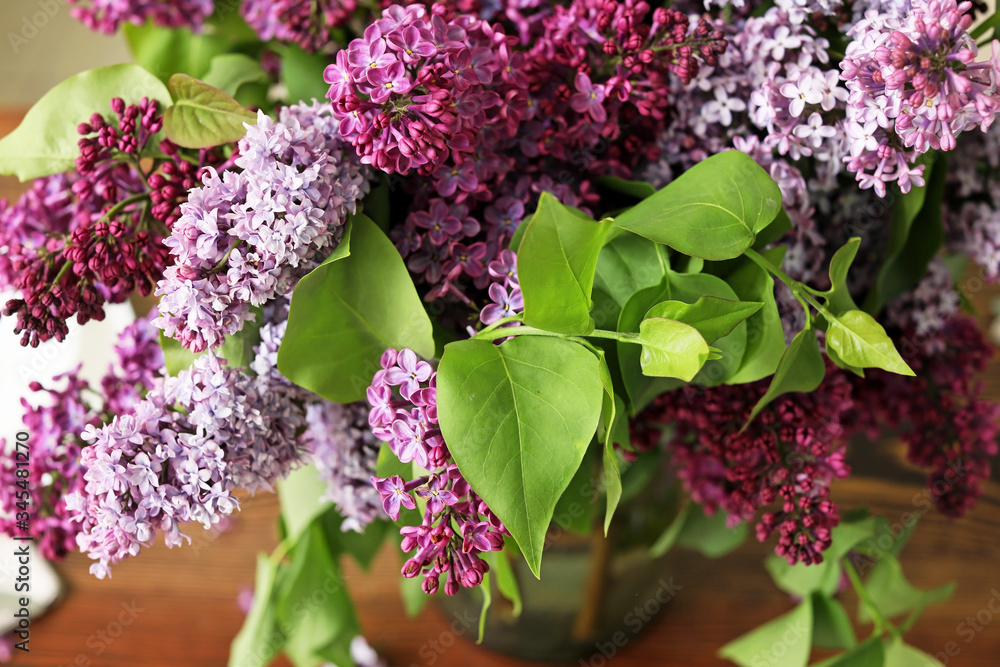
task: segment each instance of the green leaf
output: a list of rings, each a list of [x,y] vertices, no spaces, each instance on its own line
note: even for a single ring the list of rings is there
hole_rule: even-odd
[[[781,208],[780,190],[764,169],[743,152],[725,151],[700,162],[664,188],[621,214],[615,220],[616,225],[650,239],[669,246],[684,254],[709,260],[724,260],[737,257],[754,244],[756,235],[774,220]]]
[[[314,99],[323,100],[330,86],[325,83],[323,74],[326,67],[331,62],[329,56],[325,53],[310,54],[298,46],[290,44],[277,47],[278,52],[281,56],[281,79],[287,90],[286,98],[288,102],[295,103],[302,101],[308,102]]]
[[[349,645],[360,629],[353,605],[340,572],[340,568],[329,548],[329,543],[320,522],[314,521],[304,530],[292,549],[289,561],[282,575],[276,595],[275,607],[280,625],[287,633],[284,651],[294,664],[318,666],[324,661],[320,658],[332,654],[350,656]]]
[[[68,171],[75,167],[75,159],[80,155],[77,126],[89,120],[93,113],[111,114],[109,99],[120,96],[128,104],[137,103],[144,97],[158,100],[164,108],[170,103],[170,93],[156,77],[137,65],[113,65],[83,72],[63,81],[44,95],[28,112],[15,130],[0,140],[0,174],[17,176],[21,181]]]
[[[689,514],[697,509],[696,503],[688,503],[678,514],[666,529],[650,548],[649,552],[650,558],[658,558],[664,555],[676,544],[682,530],[688,518]]]
[[[644,319],[641,323],[639,335],[637,340],[642,346],[640,361],[642,371],[646,376],[678,378],[688,383],[701,369],[709,357],[709,346],[697,329],[685,323],[658,317]]]
[[[523,607],[521,594],[514,570],[508,557],[507,549],[488,553],[491,567],[490,571],[494,576],[495,583],[500,594],[513,604],[512,614],[515,618],[520,616]]]
[[[255,357],[254,347],[260,345],[260,328],[263,324],[262,307],[255,307],[250,311],[255,313],[255,320],[244,323],[240,330],[233,334],[228,335],[223,343],[218,349],[218,355],[225,359],[230,366],[244,368],[249,367]]]
[[[163,28],[150,21],[143,25],[123,24],[122,29],[135,63],[141,66],[166,83],[173,74],[180,72],[196,77],[202,77],[209,69],[213,58],[232,51],[236,44],[246,41],[245,37],[215,30],[213,26],[207,26],[198,35],[186,28]]]
[[[894,204],[888,242],[882,254],[881,267],[874,285],[865,299],[864,306],[866,311],[875,314],[886,304],[916,285],[925,274],[928,264],[935,255],[943,242],[944,234],[941,218],[941,205],[944,195],[947,167],[943,158],[938,162],[928,164],[925,171],[926,186],[913,188],[906,194],[897,194]]]
[[[829,320],[826,341],[827,349],[832,348],[838,357],[847,364],[863,368],[874,367],[902,375],[911,376],[916,375],[901,357],[883,328],[872,316],[863,311],[851,310]]]
[[[885,658],[884,667],[945,667],[942,663],[932,656],[906,643],[899,637],[893,637],[885,640]]]
[[[400,592],[407,616],[412,618],[418,616],[422,611],[431,597],[423,591],[422,586],[423,579],[419,577],[405,577],[399,576]]]
[[[887,553],[881,557],[872,569],[865,582],[865,587],[878,610],[885,618],[892,618],[907,612],[942,602],[951,597],[955,588],[955,582],[950,582],[934,589],[924,591],[916,588],[908,581],[903,573],[901,564],[897,558]],[[858,619],[866,623],[871,621],[871,615],[863,606],[859,604]]]
[[[218,89],[183,73],[175,73],[167,84],[175,103],[164,113],[164,128],[167,138],[180,146],[188,148],[206,148],[238,141],[246,134],[246,123],[252,125],[257,123],[257,115],[245,108],[229,95]]]
[[[337,557],[347,554],[352,557],[363,570],[369,571],[387,536],[392,533],[399,534],[394,530],[395,522],[378,519],[368,524],[362,532],[344,528],[345,518],[334,505],[328,503],[325,510],[319,516],[325,531],[331,552]],[[419,524],[419,517],[414,522]]]
[[[811,598],[807,598],[793,610],[757,628],[725,645],[719,652],[720,656],[728,659],[743,667],[757,667],[761,665],[780,665],[784,667],[803,667],[807,664],[811,650],[811,639],[813,620],[813,613]]]
[[[594,318],[599,328],[612,329],[616,327],[622,308],[635,293],[661,284],[666,276],[669,267],[665,249],[649,240],[628,232],[624,232],[607,242],[599,254],[594,282],[595,290],[600,289],[610,297],[617,308],[594,308]],[[600,300],[594,295],[595,306],[601,306]]]
[[[614,191],[640,200],[652,196],[657,191],[652,185],[646,182],[625,179],[615,176],[607,175],[596,178],[596,184],[607,188]]]
[[[818,565],[790,564],[786,560],[774,554],[769,555],[765,561],[765,566],[778,588],[794,596],[803,598],[815,592],[830,596],[835,595],[841,580],[842,570],[840,560],[859,543],[872,536],[876,518],[866,516],[853,521],[845,516],[841,523],[832,530],[832,543],[824,554],[824,561]]]
[[[684,382],[678,379],[649,377],[642,372],[641,363],[642,349],[640,345],[617,341],[617,356],[622,382],[629,401],[631,414],[636,414],[659,394],[681,386]],[[668,283],[664,281],[656,286],[640,290],[631,297],[622,309],[617,328],[618,332],[629,332],[638,333],[646,312],[657,303],[670,299],[671,291]]]
[[[729,527],[727,514],[719,509],[709,516],[701,506],[696,505],[687,515],[676,541],[678,546],[695,550],[710,558],[717,558],[729,553],[743,544],[750,531],[747,522],[742,522],[734,527]]]
[[[710,296],[702,296],[693,305],[679,301],[667,301],[656,305],[646,313],[646,317],[661,317],[686,323],[697,329],[710,346],[719,339],[730,334],[738,325],[763,307],[763,302],[741,302]]]
[[[262,82],[267,80],[267,75],[261,66],[258,60],[241,53],[224,53],[214,57],[207,72],[201,77],[203,82],[218,89],[231,96],[235,96],[240,87],[246,83]]]
[[[370,217],[383,232],[388,233],[391,222],[390,213],[391,213],[390,196],[391,191],[388,176],[383,173],[379,184],[371,189],[363,201],[363,212]]]
[[[554,332],[573,335],[587,335],[595,328],[590,315],[592,305],[591,296],[597,260],[606,234],[610,226],[581,218],[547,192],[543,192],[536,210],[521,241],[517,254],[518,279],[524,299],[523,321],[528,325]]]
[[[813,645],[819,648],[832,649],[848,649],[858,644],[855,635],[849,616],[840,602],[823,593],[816,592],[811,595],[814,613],[813,636]]]
[[[762,251],[768,246],[776,242],[793,229],[793,223],[783,208],[778,213],[774,221],[758,234],[753,247],[758,251]]]
[[[321,480],[315,466],[310,464],[302,466],[294,470],[285,478],[277,482],[277,491],[281,512],[281,516],[286,532],[286,539],[295,541],[311,523],[315,517],[324,512],[330,505],[329,501],[321,500],[327,489],[326,483]]]
[[[372,377],[379,368],[379,359],[386,348],[410,348],[424,358],[433,358],[434,348],[431,323],[401,257],[392,243],[367,216],[355,215],[352,221],[349,256],[336,252],[321,265],[301,279],[293,292],[286,334],[278,353],[278,369],[293,382],[335,402],[346,403],[363,399]]]
[[[604,392],[602,401],[601,424],[603,431],[602,464],[605,482],[606,509],[604,523],[604,531],[607,536],[614,513],[622,496],[621,475],[614,446],[615,442],[628,446],[628,429],[623,400],[616,396],[613,381],[603,351],[599,356],[599,374]]]
[[[846,282],[849,270],[857,254],[861,241],[860,237],[853,237],[835,253],[830,263],[829,272],[831,288],[826,294],[826,307],[836,315],[858,309],[851,296]]]
[[[825,365],[818,347],[815,330],[805,329],[796,335],[782,356],[768,389],[754,407],[748,418],[747,425],[771,402],[780,395],[793,392],[811,392],[821,384],[825,376]]]
[[[178,341],[165,335],[161,330],[159,336],[160,345],[164,356],[165,366],[168,375],[172,376],[176,376],[180,371],[188,369],[194,361],[200,355],[192,352],[186,348]]]
[[[481,340],[470,339],[447,344],[438,369],[437,392],[440,427],[450,451],[463,475],[510,531],[533,573],[538,577],[545,536],[557,502],[578,469],[596,429],[600,413],[603,392],[597,358],[585,348],[566,339],[522,335],[497,346]]]
[[[770,274],[751,261],[745,260],[743,264],[728,276],[727,281],[741,301],[761,302],[765,305],[746,320],[746,347],[739,369],[727,382],[734,384],[754,382],[774,373],[786,348],[784,334],[774,294],[774,281]],[[781,266],[784,249],[780,248],[762,253],[766,258],[777,266]]]
[[[275,603],[275,581],[278,570],[277,563],[261,552],[257,559],[255,587],[252,606],[239,632],[232,642],[228,666],[233,667],[265,667],[280,650],[284,642],[284,636],[280,629]]]
[[[592,532],[596,510],[596,487],[594,479],[595,456],[596,452],[592,446],[587,452],[573,477],[557,502],[553,515],[553,522],[561,528],[580,535],[588,535]]]
[[[872,637],[848,651],[816,664],[814,667],[883,667],[885,656],[883,646],[879,637]]]

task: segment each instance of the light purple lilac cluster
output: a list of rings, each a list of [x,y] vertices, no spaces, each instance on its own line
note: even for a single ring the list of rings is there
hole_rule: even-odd
[[[167,28],[191,27],[198,29],[214,10],[215,0],[66,0],[72,6],[71,13],[90,29],[112,35],[124,22],[139,25],[151,21],[156,25]]]
[[[209,528],[239,508],[233,493],[238,487],[253,492],[268,489],[302,459],[304,449],[301,435],[307,426],[300,398],[302,392],[277,375],[269,360],[277,350],[266,344],[252,364],[259,374],[252,375],[230,366],[211,352],[198,356],[190,368],[173,377],[160,377],[141,401],[100,427],[88,423],[81,437],[89,444],[81,453],[85,486],[66,497],[67,506],[80,526],[76,544],[95,561],[90,571],[100,578],[110,575],[110,566],[148,546],[157,533],[162,533],[168,546],[178,546],[187,538],[181,531],[181,523],[198,522]]]
[[[992,59],[977,63],[977,46],[967,31],[972,22],[972,3],[953,0],[917,0],[905,15],[869,12],[848,31],[852,38],[840,67],[850,93],[846,123],[850,155],[844,158],[849,170],[855,172],[862,188],[873,188],[881,196],[885,196],[887,183],[895,182],[903,192],[923,184],[923,166],[917,158],[931,150],[954,151],[959,134],[977,127],[986,131],[1000,112],[1000,95],[997,91],[997,81],[1000,76],[1000,43],[994,42]]]
[[[95,425],[136,405],[164,364],[156,329],[144,318],[140,318],[120,333],[114,348],[116,360],[102,379],[100,392],[95,392],[79,374],[80,367],[52,378],[53,387],[32,381],[30,390],[48,399],[35,405],[25,399],[21,401],[24,408],[23,424],[29,436],[30,455],[27,466],[19,466],[14,444],[0,446],[5,452],[0,463],[0,531],[9,535],[24,535],[19,525],[18,512],[26,512],[29,531],[44,558],[58,560],[74,549],[80,525],[74,521],[66,497],[85,488],[84,471],[80,458],[83,442],[79,436],[86,427]],[[28,471],[27,477],[17,477],[20,467]],[[19,481],[25,482],[27,487],[16,486]],[[103,398],[103,402],[94,402],[95,397]],[[55,388],[65,381],[64,388]]]
[[[340,239],[347,214],[352,213],[369,189],[367,172],[344,146],[336,133],[340,121],[332,116],[329,106],[316,102],[282,108],[276,121],[259,112],[257,125],[248,127],[247,135],[240,142],[234,170],[207,170],[202,187],[191,190],[166,243],[174,257],[174,264],[166,269],[155,293],[161,297],[156,325],[195,353],[216,347],[254,316],[250,310],[288,292],[300,276],[312,269]]]
[[[425,593],[432,594],[438,590],[442,573],[446,576],[445,593],[452,596],[462,587],[473,587],[480,584],[489,567],[479,554],[502,549],[507,530],[468,484],[452,460],[438,426],[436,398],[436,372],[410,349],[397,350],[390,348],[382,356],[380,369],[375,375],[367,393],[371,407],[369,422],[376,437],[387,443],[392,452],[403,463],[412,463],[427,472],[405,481],[399,474],[384,478],[372,476],[370,481],[380,495],[385,512],[394,520],[399,520],[401,509],[417,509],[414,493],[423,501],[421,524],[401,528],[403,552],[416,552],[403,566],[402,574],[407,577],[424,576],[422,587]]]

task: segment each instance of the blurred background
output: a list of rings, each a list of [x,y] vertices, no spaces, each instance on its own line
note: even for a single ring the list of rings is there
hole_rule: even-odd
[[[237,601],[252,586],[257,552],[268,552],[278,543],[276,498],[266,494],[244,500],[243,509],[225,529],[190,528],[193,545],[169,551],[161,544],[116,567],[113,579],[101,581],[89,575],[87,558],[76,554],[56,567],[66,585],[62,600],[44,617],[33,620],[30,654],[16,653],[13,664],[48,666],[158,666],[219,667],[227,662],[229,644],[244,619]],[[923,518],[902,559],[909,579],[924,589],[955,579],[958,591],[949,602],[926,610],[908,640],[948,665],[994,667],[1000,664],[1000,572],[1000,485],[993,481],[975,511],[955,524],[932,512]],[[724,643],[791,608],[791,601],[774,587],[761,563],[772,546],[751,543],[715,562],[687,552],[677,554],[674,582],[682,588],[649,630],[619,651],[615,665],[726,665],[714,653]],[[63,0],[1,0],[0,5],[0,137],[13,130],[28,107],[59,81],[83,70],[130,60],[123,37],[94,34],[72,18]],[[346,575],[369,640],[394,665],[494,666],[522,664],[479,651],[472,642],[473,629],[430,605],[419,619],[407,619],[397,590],[398,555],[387,548],[366,574],[349,562]],[[12,438],[20,423],[20,400],[31,381],[47,382],[56,374],[83,362],[85,375],[97,381],[110,361],[110,341],[134,316],[130,305],[111,306],[106,321],[73,329],[67,342],[43,344],[39,349],[20,348],[10,322],[0,318],[0,437]],[[923,487],[923,474],[905,466],[897,444],[858,442],[850,452],[855,475],[836,487],[835,497],[846,509],[863,505],[895,522],[915,511],[915,499]],[[13,590],[11,555],[0,556],[0,601]],[[992,294],[984,289],[974,296],[983,327],[989,326]],[[15,198],[24,187],[12,178],[0,177],[0,198]],[[995,396],[1000,394],[1000,367],[993,365],[987,379]],[[605,661],[597,652],[588,665],[600,667]],[[849,591],[844,604],[852,611],[856,602]]]

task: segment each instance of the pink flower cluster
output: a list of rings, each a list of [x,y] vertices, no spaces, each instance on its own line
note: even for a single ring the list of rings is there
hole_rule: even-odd
[[[452,460],[438,426],[435,382],[436,374],[428,363],[419,359],[411,349],[397,351],[390,348],[382,356],[381,369],[375,375],[367,393],[371,407],[369,422],[376,437],[387,443],[393,454],[403,463],[412,462],[429,473],[406,481],[399,475],[383,478],[372,476],[371,482],[380,494],[385,512],[394,520],[399,519],[401,509],[416,509],[416,502],[411,493],[415,493],[425,502],[421,524],[402,528],[402,551],[416,553],[403,565],[402,574],[407,577],[424,576],[423,591],[431,595],[439,589],[441,575],[446,575],[445,593],[452,596],[462,587],[473,587],[480,584],[489,567],[479,554],[502,549],[507,532],[502,523],[470,487]]]

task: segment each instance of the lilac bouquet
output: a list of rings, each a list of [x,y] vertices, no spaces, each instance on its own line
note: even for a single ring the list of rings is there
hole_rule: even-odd
[[[479,589],[520,601],[514,563],[543,578],[543,550],[551,528],[605,533],[631,511],[629,487],[677,483],[684,499],[645,548],[655,557],[680,544],[716,554],[749,535],[775,546],[767,570],[797,604],[788,614],[721,647],[721,656],[749,667],[791,621],[811,630],[783,665],[808,665],[812,647],[841,649],[836,665],[938,664],[901,638],[920,612],[949,591],[914,589],[897,566],[900,541],[874,555],[858,546],[887,530],[887,521],[833,502],[830,488],[851,474],[851,441],[893,430],[905,442],[909,462],[926,470],[930,503],[954,519],[974,508],[997,452],[999,406],[984,397],[978,380],[993,350],[963,307],[971,282],[1000,282],[1000,41],[990,40],[1000,16],[956,0],[681,1],[655,8],[644,0],[465,0],[453,2],[70,0],[75,15],[93,30],[125,31],[139,62],[83,72],[51,90],[0,145],[0,171],[32,182],[20,201],[0,204],[0,284],[14,292],[2,315],[25,346],[66,338],[69,320],[101,320],[106,304],[152,294],[158,304],[119,336],[116,362],[97,389],[73,373],[31,385],[24,418],[36,448],[26,469],[8,452],[0,462],[4,532],[17,535],[27,523],[47,559],[83,550],[100,578],[162,534],[169,546],[185,544],[188,523],[212,526],[239,509],[238,490],[281,494],[283,543],[261,559],[253,606],[232,648],[232,665],[264,665],[283,650],[296,665],[375,663],[343,585],[307,624],[288,617],[317,569],[337,579],[345,553],[364,561],[391,534],[406,555],[400,572],[427,596]],[[856,589],[876,632],[858,642],[836,594],[845,581]],[[582,517],[566,522],[556,506],[585,484],[599,488]],[[32,492],[13,494],[26,470]],[[178,47],[201,55],[181,61]]]

